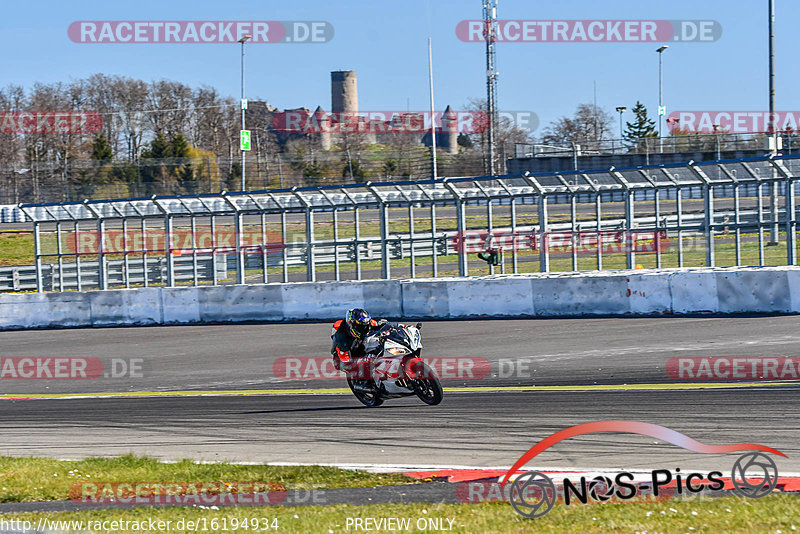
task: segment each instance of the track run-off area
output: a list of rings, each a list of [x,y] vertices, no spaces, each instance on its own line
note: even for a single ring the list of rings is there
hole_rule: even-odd
[[[559,430],[585,422],[614,419],[649,422],[670,428],[707,444],[762,443],[788,455],[777,462],[781,472],[800,472],[797,412],[800,384],[792,380],[758,379],[724,380],[674,378],[675,358],[800,358],[800,318],[793,316],[756,316],[432,321],[423,324],[423,357],[453,359],[442,405],[429,408],[415,398],[390,400],[378,409],[364,408],[348,391],[344,380],[321,372],[287,376],[286,360],[329,356],[329,323],[246,324],[14,331],[0,333],[0,358],[86,358],[102,360],[104,372],[91,379],[14,379],[2,374],[0,454],[66,458],[133,453],[168,459],[191,458],[204,461],[219,461],[422,467],[456,466],[485,467],[510,466],[535,443]],[[615,468],[730,469],[732,455],[701,455],[645,436],[601,433],[567,439],[539,455],[530,467],[577,469]],[[459,360],[468,361],[467,372],[459,374]]]

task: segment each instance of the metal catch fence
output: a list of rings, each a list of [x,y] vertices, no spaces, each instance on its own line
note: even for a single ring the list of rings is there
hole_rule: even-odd
[[[780,156],[618,169],[444,179],[435,181],[387,182],[187,196],[176,196],[19,206],[33,225],[34,266],[0,268],[0,289],[77,290],[158,285],[253,283],[457,275],[588,270],[643,267],[796,264],[796,225],[795,184],[800,178],[800,156]]]

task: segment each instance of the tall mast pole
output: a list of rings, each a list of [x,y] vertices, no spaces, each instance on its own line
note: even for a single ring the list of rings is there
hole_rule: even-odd
[[[485,24],[486,54],[487,98],[487,109],[489,122],[488,129],[488,170],[490,175],[496,175],[495,157],[496,153],[495,138],[496,132],[495,127],[497,123],[497,89],[496,85],[497,81],[495,43],[497,32],[497,0],[483,0],[483,12]]]

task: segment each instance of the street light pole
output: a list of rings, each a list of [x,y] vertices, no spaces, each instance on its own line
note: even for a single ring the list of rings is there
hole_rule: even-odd
[[[627,107],[623,106],[618,106],[620,107],[616,107],[616,111],[619,113],[619,134],[621,143],[622,145],[623,133],[623,129],[622,125],[623,123],[622,118],[623,112],[627,111]]]
[[[769,116],[767,129],[768,131],[769,141],[772,155],[777,155],[778,151],[778,141],[776,120],[775,113],[775,83],[774,60],[774,37],[775,7],[774,0],[768,0],[768,26],[769,42],[768,46],[769,60]],[[771,216],[772,221],[769,245],[777,245],[779,238],[778,211],[778,184],[777,180],[773,180],[770,189],[770,194]],[[776,178],[776,171],[773,167],[772,172],[773,178]]]
[[[659,81],[658,110],[659,123],[658,127],[659,139],[659,153],[663,153],[662,126],[663,118],[662,107],[662,57],[663,53],[670,45],[664,45],[657,49],[659,60]]]
[[[434,102],[434,88],[433,77],[432,54],[432,45],[431,38],[428,36],[428,51],[429,73],[430,108],[431,116],[431,176],[433,180],[437,180],[437,157],[436,153],[437,147],[436,140]],[[442,122],[442,131],[444,131],[444,122]]]
[[[768,23],[769,42],[768,46],[769,60],[769,116],[767,129],[772,139],[771,151],[773,155],[777,153],[777,130],[775,122],[775,84],[774,61],[774,33],[775,11],[774,0],[768,0],[768,6],[769,10]]]
[[[241,103],[241,131],[245,131],[245,113],[247,105],[245,99],[245,44],[251,37],[251,35],[247,34],[237,41],[241,44]],[[241,150],[241,190],[245,191],[245,180],[246,176],[245,163],[245,152],[244,147],[240,146]],[[241,143],[241,134],[240,132],[240,145]]]

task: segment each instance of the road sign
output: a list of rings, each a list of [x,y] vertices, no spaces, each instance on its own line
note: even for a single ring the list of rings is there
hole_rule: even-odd
[[[251,151],[251,132],[248,130],[240,130],[240,151]]]
[[[666,115],[666,106],[659,106],[658,110],[658,114],[659,116],[663,116]]]

